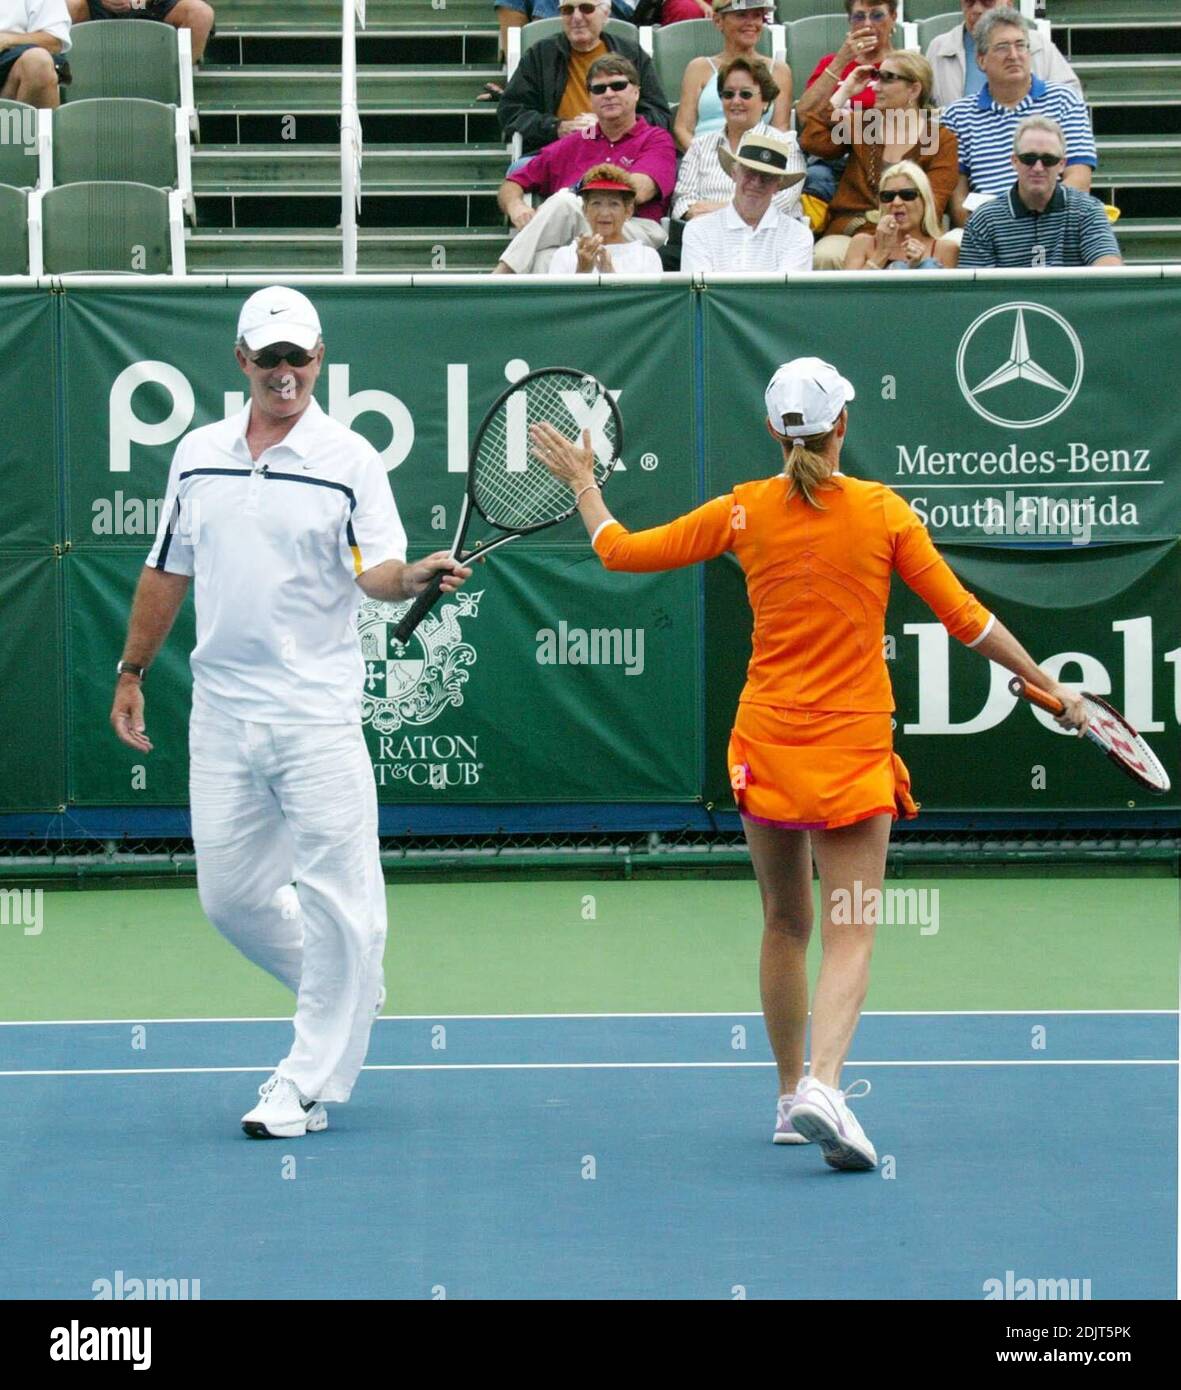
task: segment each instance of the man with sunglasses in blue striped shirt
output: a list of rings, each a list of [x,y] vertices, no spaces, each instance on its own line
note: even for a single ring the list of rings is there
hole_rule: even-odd
[[[973,215],[963,236],[959,260],[960,268],[1025,268],[1121,265],[1122,259],[1104,208],[1095,197],[1060,183],[1058,175],[1065,159],[1065,138],[1056,121],[1036,115],[1021,122],[1015,136],[1012,162],[1017,180],[1007,194],[986,204]]]

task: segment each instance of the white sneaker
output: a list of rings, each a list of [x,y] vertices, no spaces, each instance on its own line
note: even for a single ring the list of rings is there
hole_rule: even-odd
[[[306,1100],[291,1080],[276,1073],[259,1088],[260,1102],[241,1119],[242,1127],[247,1135],[254,1138],[284,1138],[301,1137],[310,1131],[315,1132],[327,1129],[327,1111],[321,1103]]]
[[[780,1096],[777,1103],[776,1124],[772,1140],[776,1144],[790,1144],[797,1145],[809,1143],[807,1137],[797,1131],[791,1121],[789,1112],[796,1099],[795,1093]]]
[[[800,1082],[789,1118],[795,1131],[818,1144],[823,1152],[826,1163],[835,1168],[846,1170],[871,1170],[876,1167],[877,1159],[876,1151],[846,1102],[851,1098],[867,1095],[871,1088],[867,1080],[859,1081],[842,1091],[808,1077]]]

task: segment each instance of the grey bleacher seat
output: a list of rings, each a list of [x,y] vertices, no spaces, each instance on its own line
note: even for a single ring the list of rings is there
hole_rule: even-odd
[[[37,141],[37,110],[25,103],[0,99],[0,184],[18,188],[30,188],[35,186],[38,178]]]
[[[781,23],[786,24],[799,19],[824,14],[845,15],[844,0],[775,0],[774,6],[777,20]]]
[[[919,45],[924,53],[935,38],[963,23],[962,11],[957,10],[953,12],[943,13],[919,20],[916,25]],[[947,5],[947,0],[940,0],[943,5]]]
[[[24,188],[0,183],[0,275],[21,275],[28,272],[27,195]]]
[[[176,29],[166,24],[145,19],[129,23],[95,22],[74,26],[69,58],[73,79],[67,91],[70,102],[103,97],[137,97],[183,106]]]
[[[110,181],[139,183],[165,189],[179,188],[190,212],[192,201],[187,120],[177,107],[151,100],[132,98],[100,98],[71,102],[52,113],[49,168],[43,171],[42,187],[46,188],[71,183]]]
[[[77,272],[145,274],[184,274],[183,212],[180,194],[138,183],[120,182],[81,182],[31,194],[29,204],[30,258],[32,274],[58,274]]]

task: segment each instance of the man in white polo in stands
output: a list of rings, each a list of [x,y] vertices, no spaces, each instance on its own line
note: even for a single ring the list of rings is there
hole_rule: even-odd
[[[191,583],[195,579],[196,645],[191,655],[190,802],[200,901],[213,924],[247,956],[297,993],[293,1045],[241,1123],[252,1138],[293,1138],[328,1126],[324,1102],[347,1102],[363,1062],[373,1019],[384,998],[382,963],[387,923],[374,778],[360,722],[363,665],[354,619],[364,596],[394,602],[414,597],[442,570],[444,592],[452,592],[472,573],[441,551],[407,565],[406,539],[382,460],[367,440],[325,414],[312,395],[326,354],[318,314],[304,294],[271,286],[249,297],[240,313],[235,356],[249,384],[250,402],[231,418],[195,429],[182,439],[172,461],[160,527],[136,591],[110,718],[119,739],[141,754],[152,751],[144,720],[144,684]]]
[[[776,132],[745,131],[734,154],[720,146],[718,156],[722,169],[734,179],[734,198],[726,207],[691,220],[684,229],[681,262],[683,271],[753,271],[774,273],[812,270],[813,238],[805,224],[776,209],[773,200],[778,192],[805,179],[794,136]]]

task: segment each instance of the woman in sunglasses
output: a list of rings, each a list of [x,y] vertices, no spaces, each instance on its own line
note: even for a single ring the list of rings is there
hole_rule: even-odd
[[[687,151],[696,135],[721,132],[727,120],[716,79],[724,65],[741,58],[748,63],[767,60],[757,58],[757,48],[767,15],[773,12],[772,5],[761,0],[713,0],[713,21],[723,37],[723,50],[712,57],[704,56],[693,59],[685,69],[673,132],[681,151]],[[785,63],[777,61],[771,65],[771,74],[778,91],[764,117],[768,124],[781,131],[789,131],[792,99],[792,73]]]
[[[720,152],[723,148],[735,155],[743,135],[749,131],[764,133],[770,130],[766,118],[778,93],[778,88],[767,65],[759,59],[737,58],[722,65],[716,79],[725,116],[723,131],[696,135],[682,161],[675,190],[672,215],[674,219],[687,220],[721,209],[732,201],[734,194],[733,178],[721,167]],[[801,185],[797,182],[775,194],[773,204],[782,213],[793,216],[799,204]],[[793,168],[803,172],[804,161],[797,149],[797,161]]]
[[[854,69],[833,94],[832,100],[808,116],[799,140],[806,153],[828,159],[847,152],[850,156],[814,252],[815,270],[843,269],[852,236],[878,220],[881,172],[904,160],[918,165],[930,180],[935,221],[940,222],[959,177],[957,139],[937,118],[931,97],[933,79],[930,65],[920,53],[893,50],[882,59],[879,67],[863,64]],[[877,92],[873,108],[856,106],[856,98],[870,86]]]
[[[886,169],[881,178],[880,215],[876,228],[859,233],[853,237],[844,265],[845,270],[888,269],[926,269],[955,268],[959,250],[954,242],[941,239],[930,183],[922,168],[910,161],[903,161]]]

